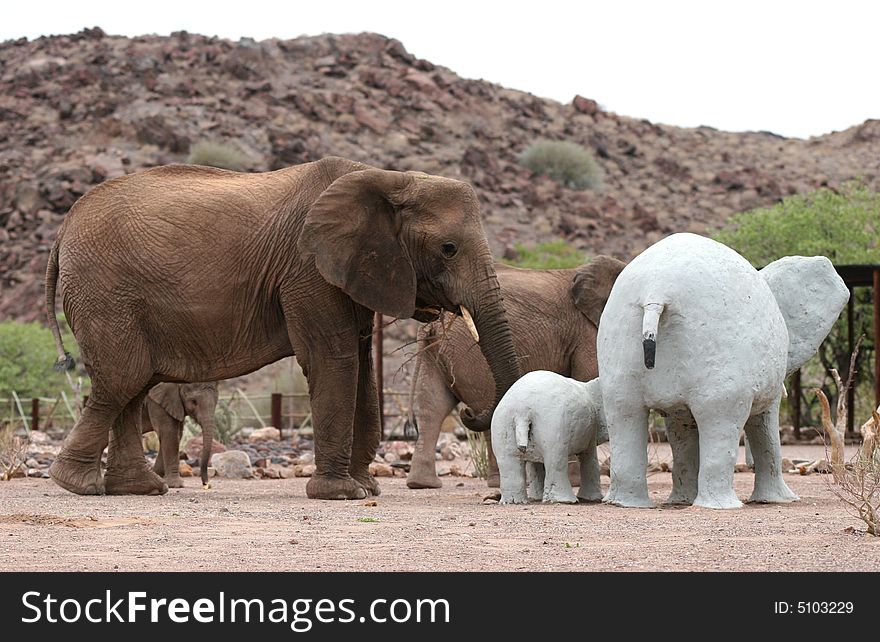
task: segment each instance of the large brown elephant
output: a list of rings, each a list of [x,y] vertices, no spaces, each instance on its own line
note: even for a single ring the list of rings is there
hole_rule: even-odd
[[[159,435],[160,448],[153,470],[158,475],[164,477],[165,482],[169,488],[180,488],[184,485],[179,473],[179,449],[185,419],[188,415],[197,422],[202,429],[202,448],[199,461],[201,478],[204,486],[208,486],[208,466],[212,452],[216,405],[218,401],[217,383],[195,383],[179,384],[164,382],[156,385],[150,390],[144,403],[141,419],[142,433],[154,431]]]
[[[598,322],[613,284],[625,264],[611,257],[599,256],[579,268],[559,270],[528,270],[495,265],[522,371],[547,370],[582,381],[588,381],[598,376],[596,345]],[[491,371],[464,325],[456,319],[448,328],[441,319],[420,329],[413,387],[414,414],[419,433],[407,480],[409,488],[439,488],[443,484],[436,474],[434,453],[442,422],[459,401],[474,409],[494,408]],[[490,445],[490,486],[498,486],[498,471]]]
[[[168,486],[145,464],[137,426],[144,395],[157,382],[215,381],[241,375],[295,353],[308,379],[315,438],[316,473],[306,487],[310,498],[357,499],[379,490],[368,470],[380,438],[379,411],[370,355],[373,312],[430,322],[445,310],[470,318],[494,377],[497,400],[518,377],[518,362],[474,191],[463,182],[414,172],[386,171],[333,156],[318,161],[266,173],[247,174],[196,166],[165,166],[114,179],[91,190],[71,208],[50,254],[46,278],[48,317],[58,345],[60,365],[71,363],[62,346],[54,312],[56,282],[60,282],[63,307],[92,380],[92,390],[83,413],[49,471],[61,487],[80,494],[164,494]],[[489,429],[492,404],[478,414],[465,410],[465,422],[479,430]],[[110,432],[106,475],[101,473],[101,456]]]

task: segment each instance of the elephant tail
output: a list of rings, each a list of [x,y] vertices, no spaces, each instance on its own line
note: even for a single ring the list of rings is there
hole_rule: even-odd
[[[518,413],[514,418],[515,439],[518,449],[524,453],[528,446],[530,432],[532,425],[532,418],[531,411],[521,414]]]
[[[60,371],[74,370],[75,362],[70,353],[65,350],[55,311],[57,282],[58,278],[58,261],[59,243],[57,239],[51,250],[47,266],[45,281],[46,306],[48,323],[53,335],[58,355],[54,368]]]
[[[649,303],[643,305],[643,321],[642,330],[644,358],[644,362],[647,369],[653,369],[655,364],[656,344],[659,321],[661,315],[665,308],[665,304],[659,303]]]

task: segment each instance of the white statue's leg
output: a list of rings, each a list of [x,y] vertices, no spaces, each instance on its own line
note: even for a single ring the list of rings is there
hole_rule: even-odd
[[[699,454],[698,493],[693,505],[702,507],[723,509],[738,508],[742,506],[734,491],[733,484],[735,466],[738,452],[740,431],[747,418],[751,402],[745,402],[727,407],[716,402],[708,402],[703,408],[693,407],[692,411],[698,426],[699,444]]]
[[[650,508],[654,506],[648,494],[646,471],[647,467],[648,409],[642,406],[625,406],[616,403],[605,406],[605,413],[611,449],[611,480],[609,489],[603,501],[620,506]]]
[[[699,454],[699,437],[696,423],[690,411],[686,407],[669,413],[666,419],[667,435],[673,456],[672,479],[673,485],[671,493],[666,501],[669,504],[689,505],[693,503],[698,493],[698,476],[700,463]]]
[[[526,462],[526,469],[528,486],[527,495],[528,499],[534,501],[539,501],[543,500],[544,488],[545,469],[543,464],[538,462]]]
[[[512,453],[504,453],[500,456],[496,449],[496,457],[499,464],[501,496],[500,503],[504,504],[511,503],[527,503],[526,487],[525,464],[519,457]]]
[[[600,483],[600,470],[599,466],[595,438],[583,453],[579,453],[578,457],[580,464],[580,484],[577,496],[578,500],[582,502],[598,502],[602,500],[603,496]]]
[[[568,452],[567,448],[544,453],[544,467],[545,471],[543,501],[547,503],[577,503],[577,499],[570,482],[568,474]]]
[[[749,418],[745,425],[745,429],[754,460],[755,472],[755,482],[753,493],[747,501],[765,503],[787,503],[800,499],[787,486],[782,476],[781,465],[781,452],[778,421],[779,415],[779,402],[777,402],[765,412]]]

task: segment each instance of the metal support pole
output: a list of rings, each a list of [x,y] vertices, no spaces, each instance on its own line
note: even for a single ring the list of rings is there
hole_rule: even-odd
[[[847,305],[848,350],[848,355],[852,355],[854,348],[855,337],[854,336],[854,293],[851,286],[849,289],[849,299]],[[854,407],[854,402],[855,384],[847,390],[847,432],[851,437],[853,432],[855,408]],[[848,381],[851,374],[848,370],[844,382]]]
[[[384,416],[384,388],[383,365],[383,315],[377,311],[374,316],[373,343],[373,349],[375,376],[378,398],[380,425],[381,434],[383,439],[385,435]]]
[[[880,269],[873,270],[873,316],[874,354],[875,358],[874,371],[875,407],[880,406]]]

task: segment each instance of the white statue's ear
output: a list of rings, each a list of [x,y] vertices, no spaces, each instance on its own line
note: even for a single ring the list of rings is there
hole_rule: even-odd
[[[799,368],[814,355],[834,324],[849,299],[849,291],[829,260],[823,256],[810,257],[790,256],[772,262],[759,272],[768,284],[777,301],[788,329],[789,336],[788,369],[789,374]]]

